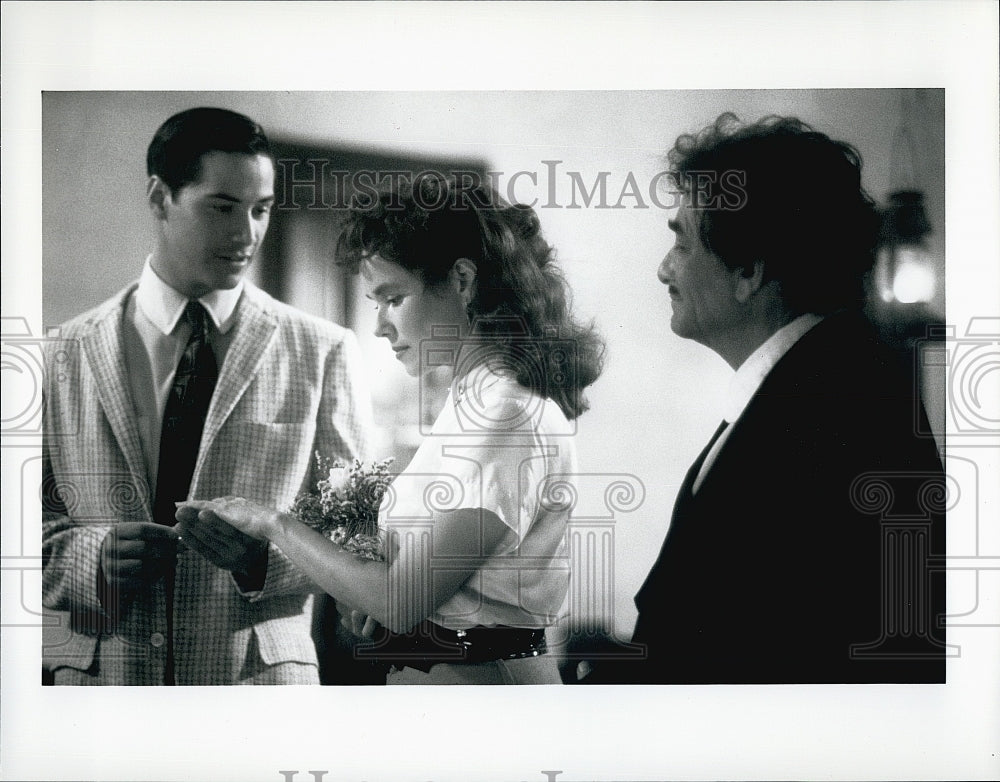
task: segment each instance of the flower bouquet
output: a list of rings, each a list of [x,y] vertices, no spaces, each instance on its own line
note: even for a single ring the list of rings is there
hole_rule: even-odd
[[[317,482],[315,491],[300,494],[289,511],[305,524],[323,534],[349,551],[362,558],[380,561],[384,560],[384,541],[378,526],[378,511],[387,488],[394,476],[388,471],[393,458],[367,464],[356,459],[350,466],[343,460],[331,460],[317,453],[316,458],[319,471],[327,476]]]

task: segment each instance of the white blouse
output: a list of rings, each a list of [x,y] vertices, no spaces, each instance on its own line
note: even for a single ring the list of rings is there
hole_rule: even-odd
[[[499,625],[538,628],[554,624],[564,613],[570,575],[566,533],[577,467],[571,426],[557,404],[521,386],[513,377],[482,368],[474,371],[450,394],[432,429],[405,470],[391,483],[380,512],[380,526],[398,533],[401,556],[405,546],[427,558],[432,547],[433,513],[463,509],[484,509],[495,514],[510,530],[471,578],[428,618],[449,629]],[[426,584],[390,585],[399,600],[413,600],[428,592]],[[434,577],[431,566],[420,569],[420,578]],[[448,561],[437,558],[432,567],[446,566]]]

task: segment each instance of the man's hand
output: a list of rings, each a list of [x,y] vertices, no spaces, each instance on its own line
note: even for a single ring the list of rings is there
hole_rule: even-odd
[[[102,541],[100,552],[100,567],[106,583],[111,590],[121,592],[133,591],[154,581],[161,576],[175,554],[178,536],[174,529],[163,525],[146,522],[121,522],[114,525]]]
[[[377,621],[365,613],[354,609],[350,609],[343,614],[341,618],[341,624],[354,635],[364,639],[372,639],[377,631],[381,626]]]
[[[178,523],[176,529],[183,539],[184,545],[198,553],[220,568],[227,570],[240,577],[259,576],[260,587],[266,574],[267,542],[253,538],[236,529],[211,510],[182,504],[175,513]]]

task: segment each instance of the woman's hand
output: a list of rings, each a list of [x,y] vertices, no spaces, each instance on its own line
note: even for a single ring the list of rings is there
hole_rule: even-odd
[[[215,516],[249,537],[264,541],[272,539],[280,528],[280,512],[241,497],[223,497],[208,501],[202,500],[192,500],[178,503],[177,519],[183,523],[187,515],[194,511],[200,516]]]

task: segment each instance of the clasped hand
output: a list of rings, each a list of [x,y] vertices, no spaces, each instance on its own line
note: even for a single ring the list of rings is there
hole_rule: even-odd
[[[349,632],[358,637],[364,639],[373,639],[376,633],[382,626],[373,618],[362,611],[345,607],[338,607],[342,609],[341,623]]]
[[[149,522],[122,522],[112,526],[111,530],[104,536],[100,549],[100,567],[105,581],[112,590],[130,592],[154,581],[161,576],[172,561],[175,553],[178,535],[173,528]]]

